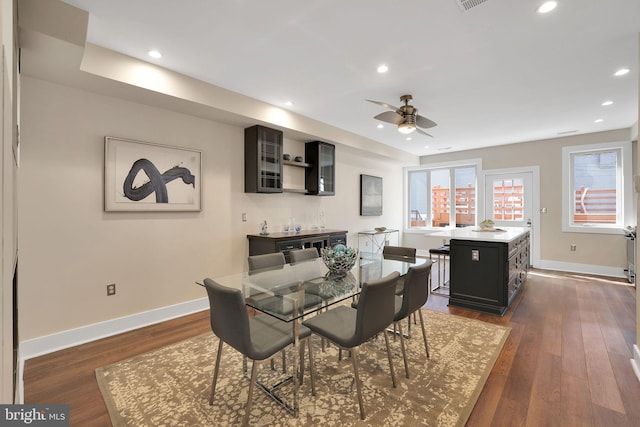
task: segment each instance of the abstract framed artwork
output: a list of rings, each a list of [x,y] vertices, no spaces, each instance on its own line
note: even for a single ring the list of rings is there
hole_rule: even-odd
[[[381,177],[360,174],[360,216],[378,216],[382,215],[383,201],[383,183]]]
[[[184,148],[167,146],[107,136],[105,142],[104,211],[201,211],[202,185],[201,173],[202,165],[202,155],[200,151]]]

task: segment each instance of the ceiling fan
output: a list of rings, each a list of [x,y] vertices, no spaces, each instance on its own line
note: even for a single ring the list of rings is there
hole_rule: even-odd
[[[411,95],[404,95],[399,98],[405,104],[400,107],[396,107],[384,102],[366,99],[368,101],[379,105],[394,111],[386,111],[375,116],[374,118],[389,123],[396,124],[399,132],[405,134],[409,134],[415,131],[422,134],[432,137],[433,136],[419,128],[427,129],[438,125],[433,121],[418,114],[418,109],[408,103],[413,99]]]

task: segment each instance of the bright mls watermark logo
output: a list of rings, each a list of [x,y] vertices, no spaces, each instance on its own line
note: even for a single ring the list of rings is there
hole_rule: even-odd
[[[27,426],[50,427],[69,427],[69,405],[63,405],[59,404],[53,405],[28,405],[0,405],[0,426]]]

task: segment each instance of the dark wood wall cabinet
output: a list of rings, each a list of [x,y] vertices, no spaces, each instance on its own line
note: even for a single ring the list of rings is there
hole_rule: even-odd
[[[332,247],[338,244],[346,244],[346,237],[348,232],[345,230],[317,230],[303,231],[297,234],[287,233],[274,233],[267,235],[246,235],[249,242],[249,256],[271,253],[282,252],[285,256],[287,262],[290,262],[289,251],[302,248],[315,247],[319,250],[325,247]]]
[[[320,141],[313,141],[305,144],[305,162],[297,162],[283,159],[283,131],[257,125],[245,129],[245,193],[276,193],[289,192],[322,196],[335,195],[335,145]],[[305,168],[305,189],[286,187],[283,183],[283,166]]]
[[[493,314],[503,315],[525,280],[530,263],[530,235],[528,231],[508,242],[483,241],[450,239],[450,292],[449,305],[472,309]]]
[[[305,187],[309,194],[323,196],[335,195],[335,145],[324,142],[316,141],[305,143],[305,160],[312,166],[305,171]]]
[[[245,193],[281,193],[283,190],[282,179],[283,173],[282,160],[283,132],[262,126],[257,125],[245,129]]]

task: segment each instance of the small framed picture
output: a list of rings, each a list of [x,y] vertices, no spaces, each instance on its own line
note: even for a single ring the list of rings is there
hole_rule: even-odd
[[[381,216],[383,207],[383,182],[381,177],[360,174],[360,216]]]

